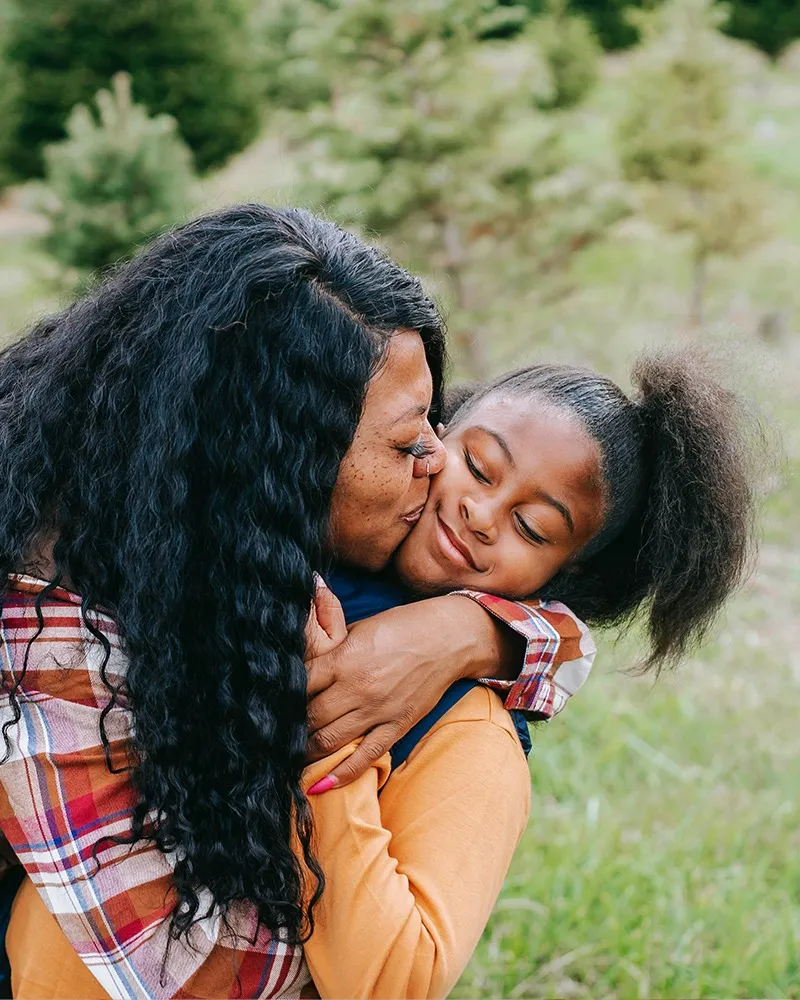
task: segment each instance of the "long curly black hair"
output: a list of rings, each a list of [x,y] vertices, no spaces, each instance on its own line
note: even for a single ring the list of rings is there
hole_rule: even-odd
[[[769,438],[755,410],[720,381],[709,358],[695,350],[659,350],[642,355],[633,368],[634,397],[629,397],[613,381],[589,369],[563,364],[537,364],[504,374],[493,381],[448,391],[445,409],[451,427],[463,420],[480,401],[496,394],[568,410],[580,421],[599,448],[605,500],[603,526],[572,563],[557,573],[535,596],[563,601],[590,624],[625,626],[643,609],[649,649],[640,669],[657,671],[678,661],[708,630],[719,610],[747,573],[756,550],[757,476]]]
[[[313,571],[325,567],[329,510],[338,470],[359,421],[368,382],[397,329],[420,331],[433,378],[437,409],[446,354],[441,319],[417,280],[353,236],[306,212],[251,205],[232,207],[189,223],[164,236],[63,313],[45,320],[0,356],[0,574],[24,571],[42,540],[54,539],[55,583],[67,579],[82,597],[85,622],[88,610],[101,607],[115,618],[129,663],[123,691],[111,689],[110,705],[125,699],[133,715],[132,776],[139,795],[129,839],[151,838],[163,852],[175,852],[173,937],[188,931],[201,908],[199,890],[204,886],[225,914],[233,901],[250,900],[265,927],[299,941],[308,933],[300,866],[290,847],[294,829],[321,892],[321,872],[310,851],[310,818],[299,784],[306,747],[305,627],[313,595]],[[16,689],[4,676],[17,719]]]

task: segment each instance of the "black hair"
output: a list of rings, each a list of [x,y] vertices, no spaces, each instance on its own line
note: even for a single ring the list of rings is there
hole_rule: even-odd
[[[642,667],[657,670],[676,661],[705,634],[721,606],[745,575],[755,546],[755,496],[750,429],[757,426],[750,409],[716,379],[709,365],[694,351],[648,353],[637,362],[631,376],[638,392],[630,399],[613,381],[589,369],[559,364],[539,364],[504,374],[495,380],[448,393],[446,412],[452,426],[462,421],[477,404],[489,396],[523,397],[574,413],[598,446],[604,497],[603,526],[571,563],[560,571],[535,595],[544,599],[559,599],[591,624],[625,624],[644,603],[650,652]]]
[[[304,631],[314,592],[313,572],[324,567],[330,505],[340,463],[355,434],[369,381],[397,329],[416,329],[422,338],[434,383],[434,416],[440,400],[445,353],[441,318],[416,279],[352,235],[306,212],[251,205],[226,208],[169,232],[65,311],[38,324],[24,340],[0,353],[0,571],[2,578],[28,568],[38,547],[53,537],[56,581],[69,580],[83,600],[83,613],[101,607],[115,618],[129,666],[122,691],[108,685],[111,706],[124,697],[133,715],[132,777],[139,795],[128,840],[151,839],[163,852],[175,852],[173,937],[188,931],[199,912],[202,886],[226,915],[233,901],[251,900],[263,926],[296,941],[309,932],[300,865],[290,846],[294,830],[321,892],[321,872],[310,850],[310,813],[299,787],[307,741]],[[18,686],[2,675],[18,721]]]

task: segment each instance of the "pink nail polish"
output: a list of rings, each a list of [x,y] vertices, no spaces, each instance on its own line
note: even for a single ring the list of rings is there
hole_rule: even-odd
[[[307,795],[317,795],[329,791],[337,785],[338,781],[336,777],[332,775],[327,775],[312,785],[307,791]]]

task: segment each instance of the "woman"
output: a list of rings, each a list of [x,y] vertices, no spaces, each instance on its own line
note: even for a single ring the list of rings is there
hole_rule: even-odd
[[[444,359],[443,332],[435,310],[414,279],[352,236],[303,212],[243,206],[200,219],[165,237],[82,301],[41,325],[0,359],[0,571],[10,581],[3,595],[5,761],[0,768],[2,829],[29,874],[13,915],[8,940],[17,995],[90,995],[68,973],[44,983],[24,944],[34,933],[40,956],[67,940],[102,990],[114,996],[296,996],[307,977],[300,947],[322,887],[321,869],[311,850],[308,807],[301,789],[306,730],[304,631],[314,591],[313,574],[333,557],[372,569],[383,567],[424,507],[429,476],[441,468],[444,453],[428,423],[438,415]],[[441,670],[436,698],[457,674],[507,673],[513,645],[478,604],[453,596],[434,599],[412,619]],[[396,612],[379,628],[383,650],[407,647],[409,620]],[[506,851],[484,863],[499,872],[507,862]],[[570,622],[583,669],[582,633]],[[57,919],[41,923],[43,904]]]

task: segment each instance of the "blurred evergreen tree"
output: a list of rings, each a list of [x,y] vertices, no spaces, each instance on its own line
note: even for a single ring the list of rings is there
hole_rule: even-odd
[[[17,70],[8,60],[7,51],[11,20],[13,13],[9,0],[0,0],[0,190],[15,178],[9,166],[9,156],[14,134],[18,126],[20,107],[21,84]]]
[[[596,83],[602,50],[589,22],[585,17],[568,13],[566,0],[548,0],[547,12],[531,24],[530,33],[547,65],[551,75],[552,92],[540,102],[541,106],[549,108],[568,108],[578,104]]]
[[[132,102],[130,78],[124,73],[113,77],[111,90],[101,90],[96,97],[99,120],[83,105],[75,106],[67,121],[67,139],[45,148],[46,183],[42,191],[41,208],[51,223],[45,246],[62,264],[83,271],[99,269],[131,254],[137,247],[180,219],[190,207],[194,180],[190,151],[180,137],[174,120],[165,114],[150,118],[144,108]]]
[[[776,57],[794,38],[800,38],[800,2],[796,0],[718,0],[720,10],[730,13],[724,28],[726,33],[756,45],[772,57]],[[569,10],[587,16],[604,48],[610,51],[635,45],[639,38],[638,30],[625,14],[628,9],[652,9],[663,0],[569,0]],[[524,0],[534,16],[546,12],[547,0]]]
[[[492,300],[512,287],[542,285],[557,279],[570,255],[598,235],[620,210],[619,201],[599,196],[595,179],[570,166],[561,147],[564,116],[541,113],[537,104],[553,95],[552,80],[534,42],[525,34],[512,41],[485,41],[485,32],[493,25],[491,6],[480,0],[407,0],[397,5],[375,0],[351,0],[337,5],[303,34],[305,54],[325,69],[332,98],[298,118],[298,138],[304,143],[305,198],[313,207],[327,209],[336,219],[384,237],[396,255],[445,277],[451,308],[451,328],[465,367],[474,375],[487,370],[481,324]]]
[[[766,53],[774,58],[795,39],[800,38],[800,2],[796,0],[728,0],[727,4],[730,14],[725,26],[726,33],[744,40],[753,42]]]
[[[626,12],[631,7],[650,7],[661,0],[567,0],[567,7],[570,12],[584,16],[588,19],[603,48],[607,50],[613,50],[630,47],[636,43],[639,38],[637,28],[627,19]],[[537,17],[547,14],[548,0],[525,0],[531,13]]]
[[[136,98],[154,112],[170,114],[178,121],[182,136],[194,151],[196,163],[201,171],[220,163],[254,139],[259,126],[259,95],[254,71],[245,0],[39,0],[13,0],[14,13],[8,26],[7,57],[19,76],[20,92],[17,123],[8,153],[8,165],[21,178],[41,173],[43,144],[63,138],[66,118],[74,104],[86,102],[120,70],[132,74]]]
[[[691,238],[693,274],[690,308],[690,318],[696,325],[703,321],[707,263],[712,255],[739,255],[761,237],[762,203],[757,182],[736,163],[731,152],[737,138],[731,119],[731,102],[734,89],[725,50],[725,42],[718,30],[722,12],[714,6],[714,0],[667,0],[661,8],[638,18],[645,41],[629,79],[627,108],[619,124],[619,147],[623,170],[628,179],[639,185],[645,211],[668,231],[687,233]]]
[[[336,0],[326,3],[321,0],[254,0],[249,22],[255,49],[255,58],[261,89],[267,100],[268,107],[302,110],[319,101],[328,101],[331,95],[329,83],[322,65],[308,51],[306,32],[313,32],[316,19],[320,14],[325,15]]]

